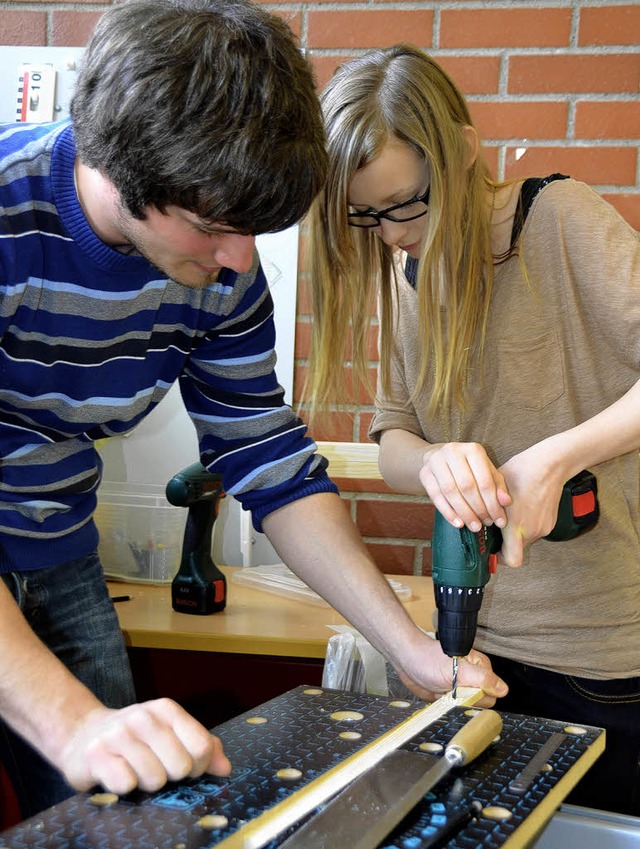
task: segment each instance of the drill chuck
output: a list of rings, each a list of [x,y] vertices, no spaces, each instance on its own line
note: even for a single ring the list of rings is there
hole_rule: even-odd
[[[482,603],[484,591],[484,586],[474,587],[458,587],[435,585],[435,598],[438,611],[438,636],[443,652],[450,657],[466,657],[472,649],[476,634],[478,613]]]
[[[433,540],[433,575],[435,598],[438,615],[437,636],[445,653],[450,657],[465,657],[471,651],[476,634],[478,613],[483,602],[484,588],[489,579],[490,573],[495,570],[496,552],[500,550],[502,540],[499,528],[485,527],[476,534],[466,528],[458,529],[446,522],[440,513],[436,513]]]

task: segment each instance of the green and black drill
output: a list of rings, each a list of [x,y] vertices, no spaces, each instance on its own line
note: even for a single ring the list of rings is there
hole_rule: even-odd
[[[482,604],[485,586],[497,567],[497,554],[502,546],[502,533],[494,524],[476,533],[465,527],[459,529],[449,523],[436,510],[432,543],[432,571],[436,605],[438,612],[437,637],[445,654],[453,659],[452,694],[456,699],[458,660],[468,655],[472,648],[476,634],[478,613]],[[596,477],[586,469],[565,483],[558,508],[558,520],[552,531],[544,539],[556,541],[571,540],[595,526],[599,516]]]

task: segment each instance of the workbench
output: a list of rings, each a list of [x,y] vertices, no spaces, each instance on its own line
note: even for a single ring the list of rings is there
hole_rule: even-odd
[[[234,583],[232,577],[237,568],[221,567],[227,579],[228,599],[226,609],[220,613],[202,616],[179,613],[172,610],[170,585],[154,585],[107,581],[111,597],[129,596],[131,600],[115,603],[120,623],[128,646],[138,648],[225,652],[237,654],[324,659],[328,638],[333,634],[329,626],[346,624],[346,620],[328,605],[318,606]],[[432,616],[435,606],[431,579],[427,577],[393,576],[411,589],[413,598],[403,604],[414,621],[427,630],[432,630]]]
[[[233,583],[232,577],[237,567],[223,567],[227,582],[227,606],[223,612],[204,616],[177,613],[172,609],[170,585],[153,585],[108,581],[111,597],[130,596],[130,600],[117,602],[115,606],[129,651],[139,700],[165,695],[176,699],[209,728],[300,684],[320,684],[328,640],[335,632],[330,626],[347,625],[346,620],[331,607],[315,605]],[[427,631],[432,630],[432,616],[435,606],[431,578],[397,575],[392,578],[411,588],[412,598],[402,603],[413,620]]]
[[[224,568],[228,583],[228,607],[221,613],[205,616],[178,614],[172,610],[170,585],[157,586],[108,581],[111,597],[129,597],[115,605],[132,661],[139,699],[167,695],[178,699],[210,728],[225,722],[231,730],[244,724],[240,714],[275,698],[274,718],[292,696],[282,696],[288,689],[320,684],[328,640],[334,632],[331,627],[346,624],[344,619],[331,607],[311,605],[233,583],[234,568]],[[640,839],[638,820],[563,805],[535,844],[536,849],[594,849],[605,845],[610,849],[626,849]],[[413,619],[426,630],[431,630],[434,605],[431,580],[423,577],[394,576],[412,589],[412,599],[403,603]],[[38,845],[33,829],[16,833],[16,846]],[[82,802],[82,795],[69,801],[70,810]],[[375,697],[354,697],[375,704]],[[92,825],[85,834],[87,839],[94,831]],[[246,732],[240,730],[238,739],[243,740]],[[15,845],[4,835],[6,845]],[[62,840],[67,847],[76,844]]]
[[[181,614],[172,611],[170,587],[108,581],[111,596],[130,596],[130,600],[116,603],[120,624],[128,646],[140,699],[168,695],[180,701],[208,727],[216,726],[301,684],[320,685],[328,640],[334,632],[331,627],[347,623],[331,606],[317,606],[236,584],[231,580],[236,568],[223,567],[228,587],[228,603],[224,612],[206,616]],[[536,849],[598,849],[605,845],[610,849],[626,849],[640,844],[640,822],[634,818],[563,805],[535,844]],[[412,589],[412,599],[403,603],[412,619],[425,630],[431,631],[435,606],[431,579],[427,577],[392,576]]]
[[[302,808],[312,813],[315,804],[303,801],[309,794],[314,798],[331,774],[377,744],[380,734],[392,734],[420,713],[438,706],[422,708],[421,703],[301,686],[215,728],[235,766],[229,778],[205,776],[168,785],[152,795],[138,790],[124,797],[98,791],[79,794],[0,835],[0,846],[12,849],[211,849],[214,845],[229,846],[261,845],[273,849],[293,830]],[[556,815],[544,835],[539,835],[557,805],[602,748],[602,729],[575,726],[502,713],[502,730],[471,765],[445,778],[422,799],[411,814],[382,844],[387,849],[432,849],[446,845],[452,849],[601,849],[626,849],[634,838],[633,824],[580,809]],[[444,746],[475,712],[462,706],[449,706],[402,746],[416,759],[426,758],[425,767],[438,760]],[[324,845],[342,849],[339,831]],[[559,842],[552,828],[557,817],[561,831]],[[298,811],[292,819],[285,814],[283,808]],[[274,830],[274,816],[281,824]]]

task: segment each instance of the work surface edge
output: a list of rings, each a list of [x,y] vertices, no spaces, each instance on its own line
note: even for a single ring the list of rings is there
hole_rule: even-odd
[[[170,584],[157,585],[132,583],[108,580],[108,586],[111,597],[129,596],[130,600],[117,602],[115,606],[126,643],[133,648],[148,648],[219,652],[305,658],[325,658],[328,639],[335,633],[331,626],[346,626],[346,620],[331,607],[314,605],[234,583],[231,577],[238,567],[222,567],[227,578],[228,598],[226,609],[220,613],[202,616],[175,612],[172,608]],[[394,575],[389,577],[410,587],[413,597],[402,604],[415,622],[426,630],[432,630],[432,615],[435,607],[431,579],[427,577]]]

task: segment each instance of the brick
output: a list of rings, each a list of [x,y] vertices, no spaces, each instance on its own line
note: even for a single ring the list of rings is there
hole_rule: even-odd
[[[308,322],[297,321],[296,325],[294,349],[296,357],[302,359],[308,359],[310,355],[311,347],[312,325]]]
[[[291,11],[292,10],[281,11],[274,8],[273,13],[286,21],[296,38],[300,39],[302,32],[302,16],[301,12]]]
[[[580,93],[637,92],[640,78],[640,55],[618,54],[599,55],[582,54],[570,55],[512,56],[509,61],[509,72],[508,93]]]
[[[497,9],[445,10],[441,12],[440,40],[439,47],[444,48],[509,47],[555,47],[568,46],[570,42],[572,9],[546,8],[518,9],[505,8]]]
[[[411,545],[376,543],[367,542],[366,546],[372,558],[381,572],[390,575],[412,575],[415,555],[415,546]]]
[[[378,340],[379,338],[378,325],[373,323],[368,330],[367,356],[368,360],[379,360]]]
[[[443,56],[433,55],[436,60],[452,78],[460,89],[465,95],[484,94],[494,94],[498,92],[500,72],[500,59],[496,56]]]
[[[0,44],[9,45],[18,45],[41,46],[46,45],[46,16],[45,12],[3,10],[0,16]]]
[[[526,102],[483,101],[469,103],[474,122],[483,139],[502,139],[517,138],[521,139],[538,138],[565,138],[567,130],[567,118],[568,106],[566,102]]]
[[[358,438],[360,442],[369,442],[368,431],[374,415],[374,412],[361,411],[360,413]]]
[[[56,46],[84,46],[88,41],[101,14],[100,12],[87,12],[56,10],[52,12],[52,44]]]
[[[496,178],[498,173],[498,160],[500,148],[501,147],[495,146],[482,145],[482,155],[487,166],[490,174],[494,178]]]
[[[338,67],[347,61],[353,56],[335,55],[323,55],[321,56],[310,54],[308,58],[310,59],[314,72],[318,91],[322,91],[329,81]]]
[[[420,46],[430,45],[432,41],[433,12],[429,10],[420,11],[404,10],[400,14],[395,10],[361,10],[355,11],[308,11],[307,46],[311,48],[331,49],[336,48],[347,49],[389,46],[402,41],[409,41]]]
[[[434,508],[432,504],[417,500],[409,501],[363,500],[356,503],[356,521],[358,528],[363,536],[402,539],[412,539],[425,540],[431,537],[433,530],[433,522]]]
[[[598,185],[635,185],[637,152],[636,148],[612,147],[554,147],[544,148],[528,147],[525,154],[516,159],[516,147],[507,148],[505,175],[507,179],[561,172],[588,183]]]
[[[347,367],[346,372],[347,397],[344,402],[348,404],[364,405],[372,403],[372,399],[368,394],[365,387],[359,387],[357,394],[353,390],[351,369]],[[300,394],[302,390],[308,369],[308,366],[297,363],[294,367],[294,404],[300,402]],[[374,390],[375,389],[376,381],[376,369],[372,367],[369,371],[369,379]]]
[[[314,440],[334,442],[352,442],[354,438],[354,413],[346,411],[341,411],[337,412],[331,411],[321,416],[317,416],[314,420],[311,427],[311,435]]]
[[[301,400],[301,396],[307,372],[307,367],[296,364],[294,368],[293,395],[293,401],[294,405],[298,404]]]
[[[350,368],[345,371],[347,371],[346,383],[347,381],[347,390],[349,394],[350,403],[361,404],[371,404],[374,398],[368,394],[366,387],[359,385],[357,393],[353,387],[353,374]],[[377,368],[371,368],[368,372],[368,378],[373,391],[375,392],[377,373]]]
[[[640,193],[602,193],[602,196],[618,210],[634,229],[640,231]]]
[[[423,576],[432,577],[432,550],[430,546],[424,546],[422,554],[422,569],[421,573]]]
[[[297,301],[296,308],[298,316],[309,316],[312,314],[311,297],[311,285],[306,274],[303,273],[299,275],[297,290]]]
[[[392,494],[393,490],[382,480],[372,479],[361,479],[334,477],[329,468],[329,473],[336,484],[339,488],[343,496],[352,493]]]
[[[580,10],[578,37],[579,46],[592,45],[637,45],[640,41],[640,5],[633,5],[584,8]]]
[[[619,139],[640,138],[640,105],[637,101],[629,102],[592,102],[583,101],[577,103],[575,121],[575,138],[604,139]]]

